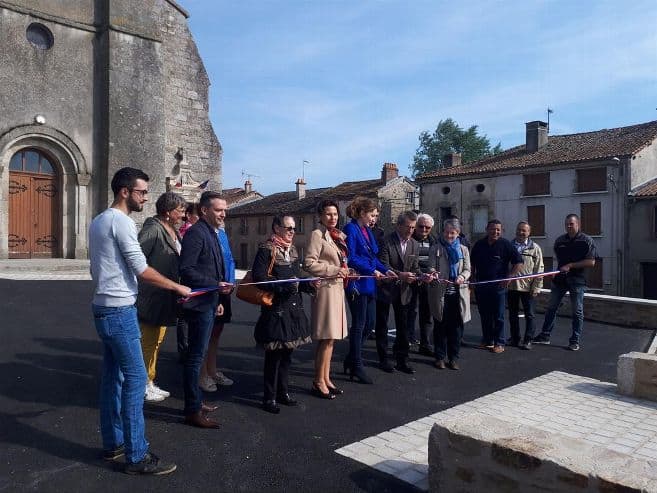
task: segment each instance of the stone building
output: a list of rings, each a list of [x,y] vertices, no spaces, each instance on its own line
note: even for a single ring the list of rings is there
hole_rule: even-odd
[[[107,207],[113,197],[109,182],[117,169],[128,165],[144,169],[151,177],[149,201],[143,213],[134,217],[138,223],[153,212],[155,199],[180,177],[182,161],[195,182],[210,180],[208,188],[221,190],[221,147],[208,118],[208,77],[187,24],[188,13],[173,0],[78,0],[56,1],[34,0],[0,0],[0,153],[0,258],[62,257],[84,259],[87,255],[87,227],[93,216]]]
[[[626,296],[639,297],[657,300],[657,179],[653,179],[637,187],[630,192],[629,208],[627,212],[628,242],[627,258],[628,257],[627,274],[625,278],[625,292]]]
[[[463,219],[466,234],[475,240],[484,236],[487,221],[495,217],[504,223],[506,237],[513,237],[518,220],[527,220],[532,226],[532,235],[543,248],[547,271],[553,267],[553,245],[556,238],[564,232],[564,218],[569,212],[580,215],[582,230],[594,238],[600,257],[589,273],[589,288],[600,293],[622,295],[628,293],[627,281],[639,273],[629,248],[631,240],[628,220],[630,192],[657,176],[657,121],[625,127],[575,134],[549,136],[546,122],[535,121],[526,124],[526,143],[477,162],[461,164],[459,155],[448,156],[447,167],[418,176],[417,181],[421,188],[421,209],[440,218],[454,213]]]
[[[239,268],[249,268],[259,245],[271,232],[271,224],[274,215],[280,214],[295,216],[296,228],[295,245],[303,258],[306,243],[318,220],[315,207],[323,198],[330,198],[338,202],[340,217],[339,228],[347,222],[346,207],[355,196],[366,196],[377,200],[380,208],[380,218],[379,223],[385,230],[390,230],[397,215],[404,210],[417,210],[416,197],[416,187],[407,177],[399,176],[397,166],[393,163],[384,163],[379,179],[345,182],[334,187],[311,189],[306,189],[306,182],[301,178],[296,181],[296,189],[292,191],[276,193],[250,203],[229,209],[226,221],[226,228],[231,244],[231,248]]]

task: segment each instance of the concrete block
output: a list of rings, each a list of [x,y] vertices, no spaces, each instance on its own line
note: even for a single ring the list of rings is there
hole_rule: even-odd
[[[637,352],[631,352],[620,356],[617,365],[617,374],[618,390],[621,394],[644,398],[657,401],[657,355]]]

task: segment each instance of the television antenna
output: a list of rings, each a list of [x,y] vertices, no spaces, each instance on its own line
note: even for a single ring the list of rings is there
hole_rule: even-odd
[[[242,169],[241,172],[241,176],[243,181],[245,177],[250,181],[251,181],[251,178],[260,178],[260,176],[252,173],[250,173],[246,170]]]

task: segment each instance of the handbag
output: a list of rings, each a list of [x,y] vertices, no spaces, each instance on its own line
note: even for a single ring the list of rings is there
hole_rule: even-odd
[[[272,307],[274,293],[269,291],[262,290],[255,285],[243,285],[242,283],[248,284],[253,282],[252,270],[247,271],[237,288],[236,294],[237,298],[248,303],[268,307]],[[275,249],[272,247],[271,254],[271,259],[267,273],[268,277],[270,276],[275,262]]]

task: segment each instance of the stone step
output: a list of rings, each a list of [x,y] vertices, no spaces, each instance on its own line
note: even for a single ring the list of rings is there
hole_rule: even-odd
[[[55,272],[64,272],[89,273],[89,260],[83,259],[8,259],[6,260],[0,260],[0,272],[7,273],[34,272],[52,273]]]

